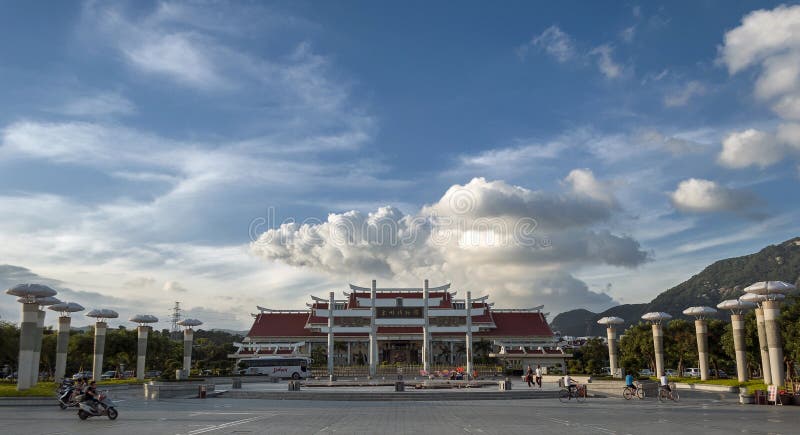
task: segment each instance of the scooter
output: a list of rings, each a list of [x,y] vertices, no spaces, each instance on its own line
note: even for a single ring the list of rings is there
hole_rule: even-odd
[[[66,409],[69,407],[77,407],[79,402],[78,398],[82,395],[76,389],[73,381],[69,380],[64,380],[57,391],[57,398],[60,409]]]
[[[114,402],[104,393],[100,393],[98,400],[95,406],[91,406],[90,402],[83,401],[79,403],[78,417],[82,420],[85,420],[90,417],[102,416],[105,415],[111,420],[115,420],[118,415]]]

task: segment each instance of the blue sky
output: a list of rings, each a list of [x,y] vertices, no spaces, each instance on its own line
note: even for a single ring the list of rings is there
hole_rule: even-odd
[[[800,134],[800,7],[787,2],[651,2],[502,3],[360,2],[193,2],[67,3],[5,2],[0,13],[0,260],[0,284],[42,280],[62,289],[61,295],[89,306],[117,308],[125,317],[138,310],[164,316],[174,299],[213,327],[246,327],[255,305],[300,308],[310,295],[343,289],[348,281],[411,285],[424,278],[452,282],[458,290],[491,295],[499,306],[546,306],[553,314],[571,308],[604,309],[616,303],[644,302],[718,259],[746,254],[797,235]],[[457,227],[454,240],[439,241],[427,225],[414,224],[431,216],[456,217],[465,225],[496,224],[505,229],[532,218],[538,246],[491,245],[509,235]],[[370,235],[377,222],[390,222],[395,236],[420,232],[410,243],[390,246]],[[336,243],[335,228],[340,221],[356,222],[347,237],[357,243]],[[18,307],[9,297],[0,306],[1,317],[16,320]],[[468,210],[458,209],[458,199],[467,199]],[[279,224],[289,218],[308,225]]]

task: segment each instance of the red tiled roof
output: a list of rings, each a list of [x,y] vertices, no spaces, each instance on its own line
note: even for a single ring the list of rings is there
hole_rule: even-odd
[[[475,336],[508,337],[537,336],[544,336],[551,337],[553,334],[542,313],[530,312],[492,312],[491,315],[497,328],[491,330],[479,332],[474,334]]]
[[[324,334],[313,332],[304,328],[310,315],[309,313],[264,313],[258,314],[250,330],[247,335],[249,337],[302,337],[321,336]]]

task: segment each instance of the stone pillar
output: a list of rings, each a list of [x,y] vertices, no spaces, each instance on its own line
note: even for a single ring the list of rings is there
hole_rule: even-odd
[[[21,391],[29,389],[31,385],[33,366],[33,360],[38,318],[38,305],[35,303],[22,303],[22,319],[20,329],[20,345],[18,361],[18,367],[17,390]]]
[[[764,315],[762,307],[757,307],[755,311],[759,341],[763,380],[766,385],[772,385],[772,375],[767,337],[766,333]]]
[[[745,382],[748,380],[746,352],[746,344],[744,336],[744,332],[745,328],[744,323],[744,319],[742,314],[732,314],[731,317],[733,338],[736,358],[737,370],[737,377],[739,382]]]
[[[137,363],[136,370],[136,375],[138,380],[144,380],[145,376],[145,368],[147,344],[148,337],[149,331],[149,327],[144,325],[140,325],[137,329],[138,335]]]
[[[779,322],[780,312],[779,301],[767,300],[762,303],[763,312],[765,324],[765,330],[767,341],[772,381],[772,385],[783,386],[785,381],[784,366],[784,356]]]
[[[377,294],[376,280],[372,280],[371,287],[371,321],[370,325],[371,325],[369,341],[369,376],[376,376],[377,370],[377,356],[378,358],[377,339],[376,314],[376,292]]]
[[[350,366],[352,365],[351,343],[349,340],[347,343],[347,355],[346,362],[347,360],[347,365]]]
[[[654,350],[656,366],[656,376],[660,378],[660,377],[664,375],[664,359],[663,336],[663,332],[662,325],[657,323],[652,324],[652,329],[654,345]]]
[[[618,340],[617,336],[616,325],[608,323],[607,328],[607,341],[609,356],[609,363],[611,374],[612,376],[616,376],[618,365],[617,359],[618,351]]]
[[[423,315],[424,319],[423,332],[423,347],[422,351],[423,357],[423,369],[426,373],[430,371],[430,360],[431,356],[430,354],[431,348],[430,343],[429,320],[429,314],[428,310],[429,302],[429,283],[427,279],[423,282]]]
[[[185,328],[184,331],[184,341],[183,364],[183,369],[187,378],[190,374],[192,354],[193,332],[192,328]]]
[[[107,323],[102,321],[97,321],[95,324],[95,336],[93,362],[93,380],[100,382],[103,368],[103,361],[106,333]]]
[[[38,384],[40,368],[41,352],[44,325],[46,312],[43,310],[38,310],[37,315],[36,333],[34,345],[31,379],[31,385],[34,386]]]
[[[328,325],[327,346],[327,367],[329,376],[334,376],[334,331],[333,333],[334,325],[334,313],[335,305],[334,292],[330,292],[329,295]]]
[[[465,306],[467,311],[466,320],[466,354],[467,352],[466,370],[469,376],[472,376],[473,368],[473,348],[472,325],[471,311],[472,307],[471,292],[467,291],[467,297]]]
[[[71,317],[64,316],[59,317],[58,324],[57,347],[56,352],[55,372],[54,377],[56,383],[61,382],[65,375],[69,337],[70,332]]]
[[[708,380],[709,375],[708,358],[708,352],[707,325],[705,319],[698,318],[695,321],[697,346],[698,348],[699,365],[701,380]]]

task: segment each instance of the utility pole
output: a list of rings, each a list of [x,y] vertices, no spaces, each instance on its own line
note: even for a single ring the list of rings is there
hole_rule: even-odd
[[[171,325],[170,332],[170,338],[176,339],[180,337],[182,330],[181,325],[178,324],[182,319],[182,310],[180,307],[180,302],[176,301],[170,313],[170,321]]]

